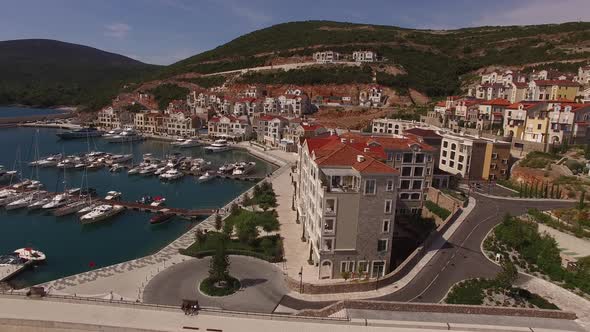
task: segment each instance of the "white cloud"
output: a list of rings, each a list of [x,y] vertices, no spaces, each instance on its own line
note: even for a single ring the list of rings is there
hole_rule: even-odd
[[[535,24],[558,23],[573,21],[590,21],[590,1],[586,0],[530,0],[515,2],[515,6],[511,8],[507,7],[503,10],[494,10],[472,23],[475,25],[526,25]]]
[[[121,39],[125,38],[129,33],[132,28],[128,24],[122,23],[113,23],[111,24],[105,25],[105,28],[104,35],[110,37]]]

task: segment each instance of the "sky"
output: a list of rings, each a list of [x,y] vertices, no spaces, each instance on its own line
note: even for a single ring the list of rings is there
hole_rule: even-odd
[[[487,25],[517,25],[566,22],[571,21],[590,21],[590,0],[373,0],[178,0],[0,0],[0,40],[35,38],[53,39],[86,45],[128,56],[147,63],[167,65],[213,48],[249,32],[279,23],[307,20],[327,20],[400,26],[408,28],[449,29]]]

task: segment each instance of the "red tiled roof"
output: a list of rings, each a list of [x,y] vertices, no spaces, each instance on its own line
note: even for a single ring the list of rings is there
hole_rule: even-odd
[[[324,126],[313,124],[301,124],[301,125],[305,132],[306,131],[314,131],[318,129],[323,127]]]
[[[409,138],[405,138],[382,136],[370,136],[353,133],[346,133],[341,135],[342,138],[346,138],[350,141],[352,138],[353,142],[362,142],[368,145],[376,143],[386,150],[410,150],[410,146],[414,144],[418,144],[422,150],[429,151],[434,151],[434,148],[428,144],[419,142],[415,140]]]
[[[440,107],[444,107],[446,106],[446,102],[445,101],[441,101],[435,104],[437,105],[434,105]]]
[[[482,105],[501,106],[509,106],[510,104],[510,102],[508,100],[500,98],[496,98],[498,99],[494,99],[486,101],[481,102]]]
[[[441,136],[437,134],[434,130],[419,128],[412,128],[404,130],[404,133],[408,133],[414,135],[425,138],[441,138]]]
[[[352,146],[338,141],[333,141],[320,148],[315,150],[316,156],[315,162],[319,165],[326,166],[348,166],[355,169],[361,173],[380,174],[398,174],[399,172],[395,169],[381,162],[360,150],[359,150]],[[318,153],[320,153],[321,157],[318,157]],[[359,156],[363,157],[359,160]]]
[[[520,105],[523,105],[523,109],[528,109],[539,104],[541,102],[520,102],[512,104],[508,106],[507,105],[507,109],[518,109]]]
[[[514,85],[518,88],[526,88],[528,87],[528,83],[522,82],[513,82]]]

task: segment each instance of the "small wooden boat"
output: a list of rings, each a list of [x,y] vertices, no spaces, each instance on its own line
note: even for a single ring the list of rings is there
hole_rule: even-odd
[[[170,213],[159,213],[155,215],[150,219],[150,224],[158,224],[163,223],[169,220],[173,217],[174,217],[174,214]]]

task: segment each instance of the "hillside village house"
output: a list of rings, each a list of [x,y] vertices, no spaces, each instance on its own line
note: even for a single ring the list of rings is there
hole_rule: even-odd
[[[319,267],[318,279],[342,278],[342,273],[347,272],[351,273],[358,272],[370,278],[382,277],[389,270],[396,205],[397,187],[399,172],[393,168],[375,159],[365,152],[343,142],[336,136],[329,136],[325,138],[313,138],[305,140],[300,151],[297,170],[296,207],[306,241],[309,245],[309,260]]]
[[[188,115],[183,112],[179,111],[174,111],[167,116],[163,118],[163,125],[167,134],[172,136],[191,137],[196,136],[198,129],[202,127],[202,123],[201,119],[196,116],[192,116]]]
[[[439,159],[439,168],[447,173],[460,175],[462,178],[472,181],[507,179],[509,174],[510,162],[510,143],[491,140],[480,138],[462,134],[458,135],[447,133],[442,135],[442,142]]]
[[[590,84],[590,66],[583,66],[579,67],[578,72],[574,79],[577,82],[584,85]]]
[[[153,134],[158,133],[158,129],[163,128],[163,116],[162,112],[154,110],[147,110],[136,113],[134,119],[134,128],[139,131],[144,133]]]
[[[402,135],[404,131],[411,128],[424,127],[429,127],[429,125],[421,122],[398,119],[381,118],[372,120],[372,133],[379,134],[383,133],[388,134],[398,135]]]
[[[368,90],[362,90],[359,94],[359,105],[369,107],[376,107],[384,105],[384,97],[382,89],[380,86],[375,85],[368,88]]]
[[[256,129],[256,138],[259,143],[272,147],[278,147],[280,142],[283,137],[283,132],[289,123],[289,121],[285,118],[280,116],[266,115],[262,115],[254,120]]]
[[[218,138],[229,139],[237,141],[246,140],[250,139],[252,132],[252,127],[245,116],[240,117],[230,116],[217,116],[210,119],[208,123],[208,136],[211,138]]]
[[[529,83],[529,87],[527,93],[527,100],[535,101],[550,100],[566,100],[573,101],[579,93],[580,85],[576,82],[561,80],[534,80]]]
[[[95,123],[98,127],[109,130],[111,129],[120,128],[127,126],[132,126],[134,121],[134,116],[131,112],[117,110],[112,107],[107,107],[97,112],[97,118],[95,121]]]
[[[299,152],[299,146],[304,139],[330,135],[327,129],[321,125],[305,122],[300,119],[291,119],[286,127],[284,128],[282,138],[279,144],[279,149],[286,152]]]
[[[371,51],[364,51],[358,50],[360,51],[354,51],[352,55],[353,61],[358,62],[376,62],[377,60],[377,55],[375,52]]]
[[[318,52],[313,53],[313,58],[315,62],[322,63],[331,63],[339,61],[341,57],[340,53],[329,50]]]
[[[288,89],[284,94],[277,97],[265,97],[262,107],[265,114],[275,115],[279,115],[287,117],[300,117],[311,112],[311,103],[308,95],[303,92],[299,89]]]
[[[528,88],[528,84],[524,82],[510,82],[509,85],[508,91],[506,95],[506,97],[510,102],[511,103],[516,103],[526,99],[527,98]]]

